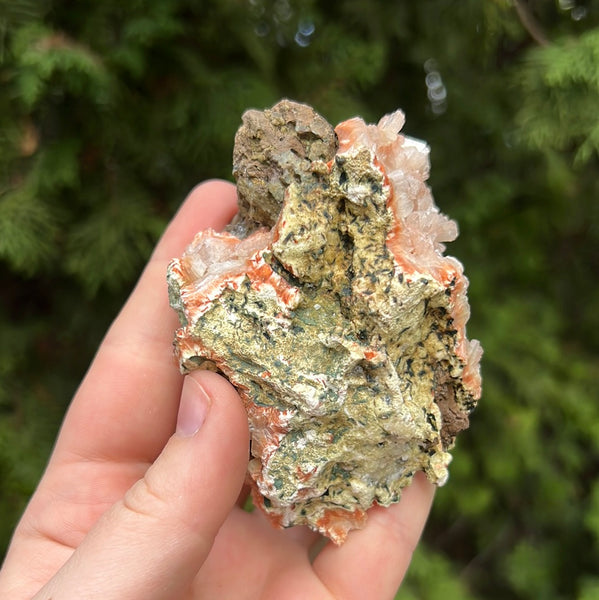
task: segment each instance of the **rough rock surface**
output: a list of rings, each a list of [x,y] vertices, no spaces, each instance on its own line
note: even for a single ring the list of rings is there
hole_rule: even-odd
[[[443,256],[444,243],[457,237],[457,225],[439,212],[425,183],[429,168],[427,144],[398,134],[404,122],[400,110],[383,118],[376,127],[354,118],[339,125],[335,131],[309,107],[284,100],[265,112],[247,111],[237,136],[233,159],[241,211],[227,232],[200,231],[182,258],[172,261],[168,274],[170,300],[182,321],[174,343],[183,373],[196,368],[219,369],[237,387],[246,405],[251,433],[251,458],[248,469],[255,502],[280,527],[305,524],[342,544],[350,529],[364,525],[368,507],[396,502],[417,471],[424,471],[433,484],[445,483],[455,436],[468,426],[468,417],[480,396],[480,344],[467,340],[465,328],[469,315],[463,266],[454,258]]]

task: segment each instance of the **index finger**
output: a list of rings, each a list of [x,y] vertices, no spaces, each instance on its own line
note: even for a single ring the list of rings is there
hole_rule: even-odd
[[[313,567],[319,578],[336,597],[348,599],[375,598],[393,598],[405,575],[429,514],[434,494],[434,486],[426,478],[423,473],[417,473],[409,486],[403,490],[400,502],[385,508],[379,506],[368,510],[368,520],[364,529],[352,532],[343,546],[335,547],[331,542],[323,549],[314,562]]]
[[[198,230],[209,228],[220,230],[229,222],[236,211],[236,190],[231,183],[213,180],[198,186],[192,191],[167,228],[129,299],[109,330],[68,411],[52,460],[79,458],[142,462],[153,462],[174,430],[182,380],[173,356],[172,344],[174,331],[178,325],[177,315],[169,306],[166,282],[166,267],[172,258],[181,254]]]

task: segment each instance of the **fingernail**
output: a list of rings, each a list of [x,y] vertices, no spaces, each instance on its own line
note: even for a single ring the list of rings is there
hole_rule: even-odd
[[[177,421],[176,433],[183,437],[189,437],[194,435],[202,426],[206,418],[211,403],[208,395],[199,383],[192,376],[188,376],[184,379]]]

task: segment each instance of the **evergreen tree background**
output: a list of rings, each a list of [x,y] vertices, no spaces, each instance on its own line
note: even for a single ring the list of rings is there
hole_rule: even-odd
[[[0,0],[0,552],[5,551],[11,532],[42,471],[63,414],[105,330],[132,287],[159,234],[189,190],[201,179],[230,176],[233,137],[246,107],[265,108],[285,96],[310,103],[333,123],[358,114],[372,121],[400,106],[407,112],[407,133],[427,140],[432,148],[431,184],[438,205],[461,224],[461,237],[449,250],[466,264],[473,312],[468,335],[483,341],[484,393],[469,430],[458,441],[449,484],[439,490],[429,524],[400,597],[410,599],[599,599],[599,285],[599,4],[593,0],[427,0],[423,2],[379,0],[167,0],[97,1]]]

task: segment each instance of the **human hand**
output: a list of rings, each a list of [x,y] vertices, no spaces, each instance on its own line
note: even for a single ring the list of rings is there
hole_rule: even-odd
[[[338,548],[330,542],[312,559],[321,536],[301,526],[278,532],[259,511],[248,513],[241,508],[248,493],[242,488],[248,457],[247,417],[235,391],[222,377],[203,370],[182,378],[172,359],[172,338],[178,319],[168,305],[165,279],[166,267],[171,258],[180,254],[199,228],[221,228],[233,217],[236,204],[235,188],[226,182],[210,181],[196,188],[170,224],[129,300],[107,334],[68,411],[48,467],[15,532],[0,575],[0,598],[53,600],[264,599],[282,600],[381,599],[392,598],[404,575],[430,509],[433,488],[420,473],[395,506],[371,509],[365,529],[351,532],[346,543]]]

